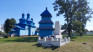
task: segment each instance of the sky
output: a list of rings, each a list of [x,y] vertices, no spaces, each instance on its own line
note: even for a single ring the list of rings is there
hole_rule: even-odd
[[[65,23],[64,18],[64,16],[60,15],[62,16],[56,16],[56,13],[58,13],[54,11],[53,6],[54,5],[52,5],[55,0],[0,0],[0,24],[4,24],[5,20],[8,18],[15,18],[18,24],[20,18],[22,17],[22,13],[23,13],[25,14],[25,18],[27,18],[27,13],[31,14],[30,15],[30,18],[33,18],[36,26],[38,27],[39,26],[38,22],[41,20],[41,16],[40,15],[46,8],[47,7],[49,11],[52,15],[52,20],[55,24],[55,21],[60,21],[61,25],[63,25]],[[93,30],[93,24],[92,26],[93,20],[93,18],[92,18],[91,17],[90,21],[88,21],[86,25],[86,29],[91,30]],[[92,4],[93,0],[88,0],[90,8],[93,10],[93,2]],[[93,17],[93,14],[92,16]]]

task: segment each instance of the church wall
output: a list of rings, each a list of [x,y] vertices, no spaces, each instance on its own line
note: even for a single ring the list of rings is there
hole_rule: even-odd
[[[42,20],[51,20],[51,18],[45,17],[44,19],[42,16]]]
[[[40,30],[39,32],[39,36],[42,37],[47,37],[45,36],[53,35],[53,30]]]
[[[28,30],[20,30],[20,36],[25,35],[29,36],[28,35]]]
[[[29,36],[28,35],[28,30],[27,25],[25,29],[26,30],[20,30],[20,36],[25,35]]]
[[[40,24],[40,27],[52,27],[53,24]]]
[[[31,31],[31,35],[35,35],[36,28],[33,28],[32,26]]]
[[[26,21],[22,20],[20,20],[21,25],[22,24],[26,23]]]
[[[28,26],[28,34],[30,37],[31,33],[31,28],[32,27]]]
[[[20,29],[16,29],[16,32],[14,32],[14,35],[19,36],[20,34]]]

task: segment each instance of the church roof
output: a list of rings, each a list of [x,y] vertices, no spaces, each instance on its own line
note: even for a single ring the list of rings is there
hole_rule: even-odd
[[[46,9],[41,15],[41,16],[46,17],[52,17],[52,15],[50,13],[47,9],[47,6]]]
[[[23,28],[17,25],[15,25],[15,28],[18,28],[20,29]]]
[[[18,23],[14,25],[19,25],[17,26],[22,25],[27,25],[27,23]]]
[[[27,20],[25,18],[21,18],[18,20]]]
[[[11,31],[17,31],[13,29],[12,29]]]
[[[27,21],[31,21],[30,18],[30,14],[28,12],[27,17]]]
[[[52,24],[54,23],[50,20],[42,20],[38,23],[41,24],[45,24],[43,23],[47,24],[45,23]]]
[[[37,29],[42,30],[50,30],[48,29],[53,30],[53,27],[40,27]]]
[[[25,16],[24,12],[22,15],[22,19],[21,17],[20,20],[23,19],[21,20],[26,20],[24,16]]]
[[[13,29],[13,30],[18,29],[26,29],[24,28],[23,28],[17,25],[16,24],[14,28]]]
[[[27,25],[32,27],[36,27],[37,26],[27,24]]]

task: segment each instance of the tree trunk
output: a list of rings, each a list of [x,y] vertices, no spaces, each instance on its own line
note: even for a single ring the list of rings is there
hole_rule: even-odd
[[[69,22],[68,27],[68,37],[71,37],[71,24]]]
[[[71,37],[71,33],[68,29],[68,37]]]
[[[80,33],[80,36],[82,36],[82,33]]]

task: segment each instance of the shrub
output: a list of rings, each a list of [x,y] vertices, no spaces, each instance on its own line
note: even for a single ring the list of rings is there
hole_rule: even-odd
[[[8,38],[8,35],[3,35],[4,38]]]

